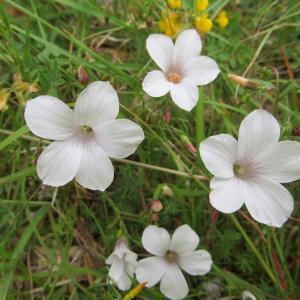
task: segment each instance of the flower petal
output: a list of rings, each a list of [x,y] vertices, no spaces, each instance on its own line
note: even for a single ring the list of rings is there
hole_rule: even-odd
[[[98,190],[103,191],[112,183],[114,176],[114,170],[112,164],[110,160],[101,148],[95,141],[91,140],[91,141],[85,143],[80,164],[79,169],[76,175],[76,179],[80,185],[86,188],[93,190]]]
[[[38,176],[43,180],[43,184],[57,187],[64,185],[73,179],[75,175],[79,168],[82,151],[82,144],[78,139],[74,138],[69,138],[68,140],[62,141],[56,141],[49,145],[41,154],[38,159],[37,164],[37,172]]]
[[[271,226],[277,227],[281,227],[291,214],[293,210],[294,204],[293,198],[289,191],[279,183],[261,177],[252,180],[251,185],[251,189],[246,198],[245,203],[248,210],[251,216],[257,221],[264,224]]]
[[[200,145],[200,155],[203,162],[205,166],[210,172],[216,176],[225,178],[229,178],[234,177],[233,166],[237,159],[238,151],[238,144],[236,140],[230,135],[226,134],[220,134],[218,135],[212,136],[204,140]]]
[[[260,109],[252,112],[243,120],[240,126],[238,143],[239,159],[240,161],[253,159],[259,154],[279,141],[280,133],[280,128],[279,124],[275,118],[268,112],[264,110]]]
[[[127,272],[123,272],[121,276],[117,282],[117,284],[118,288],[122,291],[125,291],[129,290],[132,284],[131,280],[127,274],[125,273]]]
[[[144,79],[142,85],[143,89],[146,93],[152,97],[160,97],[168,93],[170,89],[170,83],[166,78],[164,73],[160,71],[156,70],[148,73]]]
[[[150,253],[154,255],[161,256],[163,256],[168,249],[169,249],[170,241],[170,237],[168,232],[163,228],[157,226],[151,225],[149,225],[144,231],[142,235],[142,243],[144,248]]]
[[[179,254],[192,251],[196,249],[199,243],[199,237],[196,233],[189,225],[185,224],[178,227],[174,232],[172,236],[171,241],[170,250],[172,250]]]
[[[191,59],[185,64],[183,72],[184,76],[190,79],[197,85],[205,85],[211,82],[216,79],[216,78],[220,72],[220,70],[217,64],[212,58],[205,56],[198,56],[200,57],[195,57]]]
[[[179,256],[179,262],[178,262],[180,266],[183,270],[191,275],[203,275],[209,272],[211,268],[213,262],[212,261],[211,255],[205,250],[196,250],[198,251],[194,251],[187,253],[185,253]]]
[[[147,282],[146,287],[151,287],[157,284],[161,279],[167,268],[167,265],[164,259],[160,257],[148,257],[150,258],[146,258],[139,261],[138,264],[137,268],[135,272],[138,282],[142,283],[143,282]]]
[[[118,282],[118,281],[122,275],[122,274],[124,270],[124,265],[123,260],[119,258],[119,257],[115,255],[112,263],[110,268],[108,276],[116,282]]]
[[[211,191],[209,196],[211,205],[216,209],[224,213],[231,213],[236,211],[241,208],[245,201],[248,189],[248,183],[236,177],[229,179],[214,177],[211,183],[211,187],[214,189]]]
[[[178,64],[183,65],[184,63],[185,62],[191,58],[199,55],[201,51],[202,45],[201,39],[199,35],[195,29],[189,29],[181,32],[178,36],[175,43],[173,63],[177,65],[178,67]]]
[[[92,127],[94,127],[107,121],[111,121],[117,117],[119,110],[119,103],[118,96],[116,92],[109,82],[95,81],[87,86],[80,94],[76,102],[74,112],[76,122],[81,125],[86,125]]]
[[[50,96],[40,96],[28,101],[26,104],[24,115],[26,123],[29,128],[32,132],[38,136],[46,139],[57,140],[64,140],[70,137],[74,132],[74,128],[75,126],[73,112],[66,104],[57,98]]]
[[[138,146],[144,139],[144,133],[141,127],[135,123],[129,120],[122,119],[118,119],[106,123],[98,127],[94,128],[96,135],[96,140],[102,149],[109,157],[116,158],[124,158],[130,155],[135,152]]]
[[[167,297],[170,299],[175,300],[183,299],[188,293],[189,289],[186,281],[182,273],[182,272],[176,264],[170,264],[166,272],[163,276],[161,280],[160,287],[161,292]]]
[[[168,36],[161,34],[151,34],[147,39],[146,43],[146,47],[148,51],[149,54],[154,61],[162,70],[166,72],[169,68],[172,60],[174,46],[172,40]]]
[[[285,183],[294,181],[300,178],[300,143],[293,141],[283,141],[278,143],[274,146],[265,151],[259,155],[258,159],[260,162],[261,169],[260,174],[264,175],[267,177],[280,183]]]
[[[197,103],[198,102],[199,94],[198,87],[189,79],[184,78],[179,84],[170,83],[170,92],[172,100],[181,108],[187,111],[191,111]]]

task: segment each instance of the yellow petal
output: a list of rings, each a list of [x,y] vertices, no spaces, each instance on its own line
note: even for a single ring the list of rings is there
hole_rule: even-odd
[[[182,0],[168,0],[169,7],[173,9],[180,8],[182,4],[181,1]]]
[[[221,28],[223,29],[227,27],[229,22],[229,19],[226,17],[219,17],[218,19],[217,17],[217,22],[220,27]]]
[[[205,10],[208,6],[209,5],[209,1],[207,0],[197,0],[196,4],[197,10],[198,11],[200,12]]]
[[[196,17],[194,24],[196,28],[201,32],[199,33],[205,33],[210,32],[213,26],[212,20],[205,16],[198,16],[200,17]]]

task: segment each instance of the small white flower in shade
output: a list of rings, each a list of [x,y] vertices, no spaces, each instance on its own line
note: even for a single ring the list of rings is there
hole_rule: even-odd
[[[241,208],[244,203],[252,217],[257,221],[270,226],[281,227],[293,211],[293,198],[289,191],[280,184],[291,182],[300,178],[300,143],[286,140],[279,142],[280,132],[280,126],[276,119],[267,111],[260,109],[252,112],[243,120],[240,126],[238,141],[230,135],[226,134],[222,134],[209,137],[200,144],[200,155],[206,167],[214,176],[210,184],[212,190],[209,196],[211,205],[218,210],[225,213],[231,213]]]
[[[114,251],[106,260],[106,264],[110,265],[110,269],[108,275],[111,281],[117,284],[117,286],[120,290],[125,291],[130,288],[132,283],[131,280],[133,276],[136,269],[137,263],[137,254],[128,249],[128,245],[126,239],[120,238],[117,242]]]
[[[37,136],[55,141],[44,150],[37,161],[37,172],[44,184],[57,187],[64,185],[75,177],[79,184],[88,189],[104,191],[113,181],[114,173],[113,167],[109,158],[123,158],[132,154],[144,138],[144,133],[140,126],[131,121],[124,119],[116,119],[119,111],[119,101],[116,92],[109,82],[95,81],[80,93],[76,102],[74,111],[58,98],[50,96],[40,96],[27,102],[24,115],[28,127]]]
[[[242,300],[257,300],[257,298],[249,291],[245,290],[244,292],[243,290],[242,296]]]
[[[173,234],[171,239],[168,232],[163,228],[151,225],[144,230],[142,237],[142,244],[145,249],[154,256],[140,260],[136,270],[136,278],[140,283],[145,282],[147,287],[151,287],[160,282],[160,290],[167,298],[177,300],[184,298],[188,293],[188,286],[181,269],[192,275],[203,275],[210,271],[212,263],[211,255],[205,250],[195,250],[199,243],[199,236],[187,225],[183,225],[178,227]]]
[[[215,80],[220,71],[216,62],[212,59],[206,56],[199,56],[202,46],[200,37],[196,30],[189,29],[181,32],[177,38],[175,45],[168,36],[161,34],[151,34],[147,39],[146,46],[150,56],[161,70],[152,71],[147,74],[142,83],[144,91],[149,95],[153,97],[161,97],[169,92],[173,101],[181,108],[190,112],[198,101],[199,95],[198,86],[207,84]]]

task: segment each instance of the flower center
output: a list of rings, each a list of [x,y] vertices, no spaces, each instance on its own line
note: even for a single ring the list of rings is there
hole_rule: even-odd
[[[167,75],[167,79],[171,82],[175,83],[175,84],[179,83],[182,79],[182,76],[180,74],[173,72],[172,72]]]
[[[233,167],[233,171],[235,175],[235,176],[239,177],[243,177],[245,175],[246,171],[244,166],[237,164],[236,163]]]
[[[82,125],[81,127],[81,131],[85,134],[88,134],[92,132],[94,130],[92,128],[86,125]]]
[[[178,257],[177,253],[171,250],[168,250],[165,254],[165,258],[167,262],[171,263],[176,262]]]

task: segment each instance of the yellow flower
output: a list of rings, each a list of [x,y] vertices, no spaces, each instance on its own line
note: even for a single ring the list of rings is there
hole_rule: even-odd
[[[194,23],[194,25],[199,32],[203,34],[211,31],[212,27],[213,27],[213,23],[212,23],[211,19],[209,19],[207,14],[204,14],[206,15],[196,17]]]
[[[168,0],[169,7],[173,9],[180,8],[182,3],[181,4],[181,0]]]
[[[180,24],[178,19],[178,15],[176,13],[172,12],[168,12],[168,14],[162,16],[162,20],[159,23],[160,30],[169,36],[172,36],[178,32],[180,28]]]
[[[4,89],[0,90],[0,110],[1,112],[5,112],[8,108],[7,102],[10,95],[10,93],[9,89]]]
[[[227,27],[229,22],[229,17],[228,19],[226,11],[222,10],[219,14],[217,18],[217,22],[220,27],[221,28],[223,29]]]
[[[205,10],[208,6],[209,5],[209,1],[207,0],[197,0],[196,3],[196,5],[197,11],[201,12]]]

